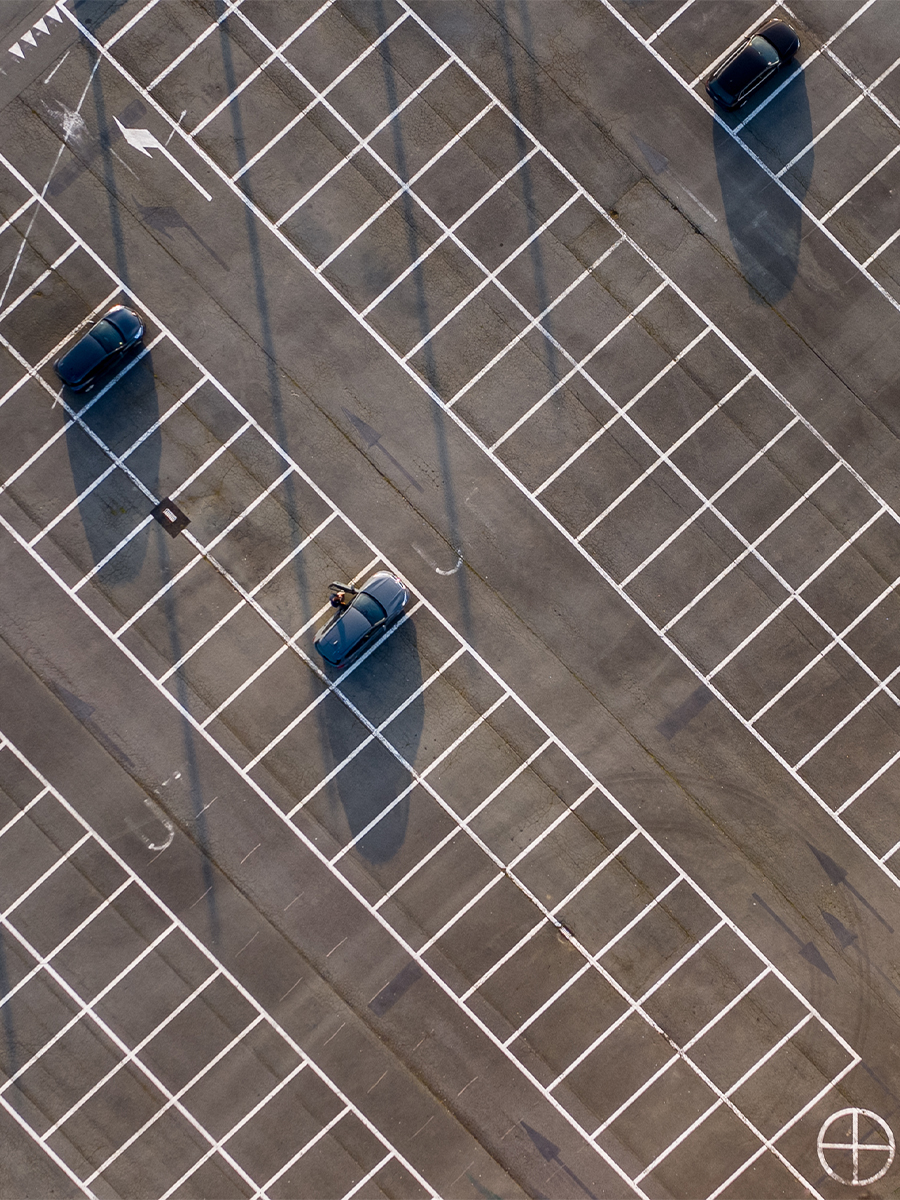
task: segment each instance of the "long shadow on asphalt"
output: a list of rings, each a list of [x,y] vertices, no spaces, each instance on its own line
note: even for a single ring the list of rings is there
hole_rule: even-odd
[[[755,302],[776,305],[791,291],[797,274],[801,244],[803,215],[799,206],[754,161],[717,120],[713,124],[713,143],[728,229],[743,274]],[[813,137],[805,74],[796,67],[793,81],[742,131],[749,144],[777,174]],[[810,185],[815,157],[812,149],[783,175],[783,181],[801,203]],[[752,111],[752,106],[724,119],[730,126],[746,118]]]

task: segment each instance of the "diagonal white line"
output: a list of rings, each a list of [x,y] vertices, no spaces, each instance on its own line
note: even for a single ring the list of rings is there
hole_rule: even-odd
[[[197,47],[211,35],[232,12],[236,11],[243,0],[228,0],[227,6],[213,23],[189,45],[162,71],[146,86],[146,92],[150,92],[184,61]],[[105,54],[110,52],[104,48]]]

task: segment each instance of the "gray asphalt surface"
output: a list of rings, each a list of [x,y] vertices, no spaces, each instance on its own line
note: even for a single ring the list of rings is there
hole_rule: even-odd
[[[900,61],[895,0],[627,2],[74,0],[0,6],[0,679],[0,1195],[128,1197],[829,1197],[895,1195],[900,1094],[900,806],[898,416]],[[412,593],[406,615],[350,669],[327,668],[312,646],[333,579],[361,582],[378,568],[399,572]],[[803,41],[797,60],[736,114],[714,114],[702,85],[712,66],[773,13],[794,23]],[[146,321],[144,345],[84,395],[60,388],[53,361],[113,303],[126,302]],[[153,516],[167,502],[188,520],[175,537]]]

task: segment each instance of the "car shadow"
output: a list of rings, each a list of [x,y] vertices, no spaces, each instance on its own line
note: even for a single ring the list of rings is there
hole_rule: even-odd
[[[404,761],[400,761],[380,739],[373,739],[335,776],[329,787],[330,795],[340,802],[351,838],[356,838],[371,826],[354,848],[371,865],[387,863],[405,843],[414,776],[403,762],[414,766],[424,724],[424,695],[420,693],[382,730],[382,736]],[[383,643],[340,684],[342,694],[377,726],[422,686],[422,673],[415,626],[409,619],[387,636]],[[369,734],[348,706],[343,708],[338,718],[323,724],[327,752],[323,754],[326,770],[332,770],[345,760]]]
[[[802,237],[803,214],[800,207],[810,186],[815,154],[811,148],[782,178],[790,196],[757,164],[727,128],[752,117],[739,137],[777,174],[813,137],[805,74],[795,64],[793,78],[785,89],[754,118],[752,104],[735,114],[723,115],[724,124],[713,121],[713,143],[728,231],[753,302],[776,305],[791,291],[797,274]]]

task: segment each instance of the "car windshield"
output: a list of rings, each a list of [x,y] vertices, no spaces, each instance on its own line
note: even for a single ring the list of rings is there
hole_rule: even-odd
[[[352,601],[352,607],[362,613],[372,626],[386,618],[386,611],[376,600],[364,592],[359,592]]]
[[[756,34],[751,40],[751,45],[765,62],[768,66],[775,66],[779,64],[780,58],[778,51],[766,38]]]
[[[124,344],[121,336],[117,329],[109,322],[102,319],[91,331],[91,336],[98,341],[107,353],[113,352]]]

